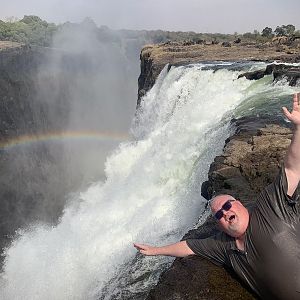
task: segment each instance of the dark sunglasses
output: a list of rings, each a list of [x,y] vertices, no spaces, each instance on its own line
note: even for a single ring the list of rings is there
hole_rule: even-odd
[[[217,220],[220,220],[224,215],[223,211],[227,211],[231,209],[232,205],[231,202],[236,201],[233,199],[229,199],[231,200],[228,200],[223,204],[221,209],[216,212],[215,215],[214,215]]]

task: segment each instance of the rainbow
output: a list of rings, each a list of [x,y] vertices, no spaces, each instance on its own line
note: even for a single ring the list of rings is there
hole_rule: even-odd
[[[47,141],[60,141],[69,140],[74,141],[80,140],[87,141],[102,141],[100,142],[111,141],[119,142],[129,140],[130,136],[127,134],[114,132],[96,131],[62,131],[60,132],[53,132],[43,133],[31,135],[22,135],[9,139],[5,141],[0,141],[0,150],[10,149],[17,146],[28,145],[35,143]]]

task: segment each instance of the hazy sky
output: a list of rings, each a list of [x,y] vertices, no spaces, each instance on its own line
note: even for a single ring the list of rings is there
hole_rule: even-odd
[[[21,18],[24,15],[37,15],[49,22],[59,23],[63,23],[67,21],[76,22],[80,22],[85,17],[90,17],[99,25],[106,25],[114,29],[154,29],[190,31],[203,32],[242,33],[256,29],[260,31],[267,26],[274,28],[278,25],[294,24],[300,30],[300,19],[299,15],[300,7],[300,0],[265,0],[63,0],[0,0],[0,20],[12,16]]]

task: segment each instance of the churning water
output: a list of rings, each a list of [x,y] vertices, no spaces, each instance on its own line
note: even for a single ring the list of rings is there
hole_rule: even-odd
[[[273,84],[268,76],[258,81],[250,81],[244,78],[237,79],[241,71],[261,67],[262,64],[213,63],[173,68],[167,73],[167,67],[163,70],[151,91],[144,97],[132,126],[132,140],[121,144],[107,160],[105,170],[107,179],[103,182],[95,183],[72,199],[66,208],[58,225],[54,227],[34,223],[29,229],[19,231],[14,241],[6,251],[1,282],[0,299],[52,299],[132,299],[137,295],[144,295],[156,281],[162,269],[170,263],[170,258],[143,257],[137,255],[132,243],[137,242],[155,244],[164,244],[178,241],[188,229],[193,227],[203,212],[206,201],[200,195],[201,183],[206,180],[209,167],[215,156],[220,154],[225,140],[230,134],[230,119],[234,116],[265,112],[280,111],[280,100],[293,93],[293,89],[284,82]],[[267,106],[264,99],[268,99]]]

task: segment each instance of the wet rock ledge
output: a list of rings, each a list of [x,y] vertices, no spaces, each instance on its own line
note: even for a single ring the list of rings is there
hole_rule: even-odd
[[[232,121],[232,126],[236,127],[235,134],[226,141],[222,155],[216,157],[210,168],[208,179],[202,186],[202,193],[205,198],[210,198],[214,192],[231,194],[242,201],[247,206],[251,206],[255,201],[260,190],[273,181],[283,160],[292,135],[291,129],[281,120],[264,117],[247,117]],[[256,299],[255,295],[239,282],[235,275],[226,270],[213,264],[208,260],[193,256],[184,258],[176,259],[171,268],[163,273],[157,285],[149,293],[147,300],[178,300],[199,299],[204,300],[244,299]],[[183,239],[192,238],[204,238],[212,234],[217,230],[215,222],[211,216],[202,226],[187,233]]]

